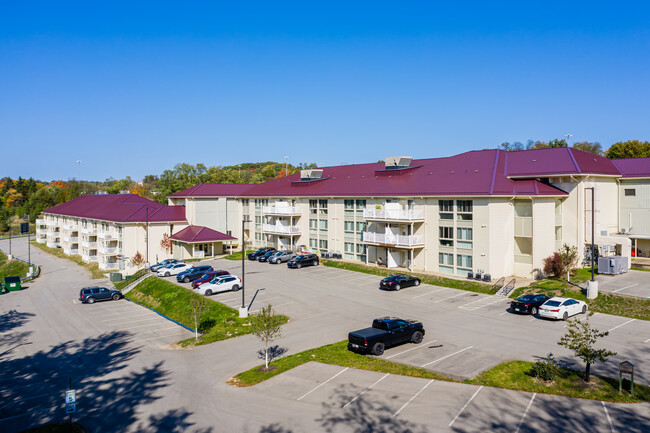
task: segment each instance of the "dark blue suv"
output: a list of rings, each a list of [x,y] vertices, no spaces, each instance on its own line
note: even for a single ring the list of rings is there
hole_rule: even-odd
[[[183,282],[187,283],[195,280],[199,278],[205,274],[205,273],[213,271],[213,266],[197,266],[191,268],[186,271],[182,272],[177,275],[177,282]]]

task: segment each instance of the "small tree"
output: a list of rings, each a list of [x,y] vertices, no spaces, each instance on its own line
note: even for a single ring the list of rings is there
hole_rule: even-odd
[[[276,314],[271,305],[262,308],[259,313],[252,318],[251,325],[252,333],[264,343],[265,369],[268,370],[269,366],[269,349],[270,343],[281,337],[282,317]]]
[[[550,256],[542,260],[544,264],[543,270],[545,275],[550,275],[555,277],[559,277],[563,274],[564,270],[564,266],[563,264],[561,255],[556,252]]]
[[[564,243],[559,253],[561,260],[563,266],[566,271],[567,275],[567,281],[570,281],[570,271],[574,269],[577,265],[578,259],[578,252],[577,247],[565,244]]]
[[[170,254],[172,250],[173,243],[171,239],[167,233],[164,233],[162,239],[160,243],[161,247],[168,253],[166,254]]]
[[[567,322],[567,332],[557,344],[565,347],[574,351],[574,355],[586,363],[585,380],[590,382],[590,367],[592,363],[601,362],[605,362],[608,357],[616,355],[616,353],[605,349],[596,349],[593,347],[598,339],[608,335],[609,331],[601,332],[596,329],[591,328],[588,319],[582,321],[573,319]]]
[[[145,260],[142,254],[138,251],[132,258],[131,260],[132,262],[135,267],[139,267],[143,264]]]
[[[198,296],[194,296],[190,301],[189,307],[190,313],[194,321],[195,325],[195,340],[198,340],[198,333],[199,319],[203,312],[207,310],[207,303],[205,299]]]

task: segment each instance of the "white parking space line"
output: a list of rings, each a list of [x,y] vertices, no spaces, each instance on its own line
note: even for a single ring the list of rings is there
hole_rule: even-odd
[[[639,285],[641,283],[637,283],[635,284],[634,284],[624,287],[614,290],[611,291],[611,293],[616,293],[620,291],[635,287]]]
[[[348,281],[352,281],[361,280],[369,279],[369,276],[365,275],[361,275],[363,276],[353,277],[355,278],[349,278]],[[373,278],[372,280],[374,281],[375,279]]]
[[[501,302],[504,302],[504,299],[499,297],[499,298],[494,299],[491,297],[485,297],[480,299],[464,305],[457,307],[459,308],[467,310],[472,311],[488,306]],[[478,305],[468,306],[469,305],[479,302],[483,302],[484,303]],[[492,300],[489,302],[484,302],[487,300]]]
[[[168,331],[173,329],[181,331],[193,332],[195,331],[190,331],[184,328],[177,326],[174,327],[164,328],[138,332],[138,335],[147,334],[145,333],[159,332]]]
[[[153,340],[159,340],[159,339],[172,337],[173,334],[169,334],[171,335],[163,335],[155,337],[143,339],[134,340],[133,342],[136,343],[148,341]],[[185,336],[181,334],[180,334],[174,338],[181,338]]]
[[[153,324],[141,325],[122,328],[120,328],[126,331],[127,331],[140,328],[144,328],[154,326],[160,326],[160,324],[156,324],[154,322]],[[179,326],[175,326],[173,327],[161,328],[161,330],[168,329],[177,329],[178,327]]]
[[[508,313],[508,311],[506,311],[499,314],[499,316],[500,316],[504,315]]]
[[[424,296],[431,295],[431,294],[446,290],[452,290],[448,288],[441,288],[443,289],[434,290],[430,292],[412,297],[412,299],[416,299]]]
[[[530,322],[538,319],[536,317],[532,317],[529,321]]]
[[[602,405],[604,410],[612,433],[615,433],[615,431],[612,420],[609,414],[606,406],[604,401],[601,401]]]
[[[396,412],[392,415],[392,419],[396,416],[409,404],[435,380],[432,379],[427,383],[414,395]]]
[[[342,407],[342,409],[346,408],[348,406],[359,398],[377,384],[388,376],[390,375],[387,373],[370,386],[364,389],[361,393],[356,396]]]
[[[491,299],[491,297],[483,297],[469,303],[465,304],[462,306],[460,307],[465,307],[476,303],[481,302],[487,299]],[[500,298],[499,300],[501,300]]]
[[[480,386],[476,392],[475,392],[452,420],[447,427],[451,427],[462,413],[476,396],[480,391],[483,387],[484,386]]]
[[[435,360],[422,365],[421,366],[421,367],[425,367],[427,366],[443,360],[450,357],[470,349],[474,347],[472,346],[470,346],[455,352],[451,354],[449,354],[443,357],[439,358]]]
[[[468,295],[468,292],[463,292],[465,293],[456,294],[456,295],[445,298],[443,298],[439,300],[433,302],[434,304],[437,303],[441,302],[461,296],[464,296]]]
[[[113,322],[117,322],[120,324],[132,323],[146,321],[158,320],[161,318],[157,316],[154,317],[152,317],[140,319],[125,321],[120,320],[122,319],[114,319],[102,320],[107,323]]]
[[[289,302],[287,303],[276,305],[274,305],[273,308],[278,308],[286,305],[293,304],[293,302]],[[257,313],[261,310],[258,309],[250,312],[248,313],[252,314]]]
[[[535,398],[536,394],[537,393],[534,393],[531,398],[522,416],[515,432],[516,433],[518,433],[522,425],[531,406]]]
[[[299,401],[301,400],[310,394],[326,384],[341,374],[349,369],[349,367],[346,367],[341,371],[337,373],[326,381],[320,384],[296,400]]]
[[[630,323],[636,319],[631,319],[627,321],[612,328],[607,331],[607,332],[611,332],[612,331],[629,323]]]
[[[644,343],[650,342],[650,338],[646,340],[645,339]]]
[[[270,297],[272,298],[259,299],[259,302],[264,302],[279,298],[281,297]],[[228,305],[232,308],[237,308],[241,306],[241,297],[239,300],[240,301],[238,304],[232,305]],[[258,301],[257,297],[254,301]]]
[[[414,350],[419,349],[423,347],[426,347],[427,345],[437,341],[438,340],[433,340],[424,344],[420,344],[415,347],[392,355],[385,358],[385,359],[389,359]]]

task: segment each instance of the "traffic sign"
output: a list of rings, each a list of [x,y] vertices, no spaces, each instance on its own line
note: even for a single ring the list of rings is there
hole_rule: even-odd
[[[67,403],[66,406],[66,414],[70,414],[76,412],[76,403]]]
[[[66,404],[69,404],[76,403],[76,390],[67,390],[65,394],[65,400]]]

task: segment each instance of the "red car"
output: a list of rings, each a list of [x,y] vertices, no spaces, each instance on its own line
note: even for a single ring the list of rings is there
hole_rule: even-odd
[[[216,277],[226,275],[230,275],[229,271],[225,271],[219,270],[221,271],[213,271],[205,273],[204,275],[197,279],[192,282],[192,287],[195,289],[199,287],[201,285],[210,281]]]

